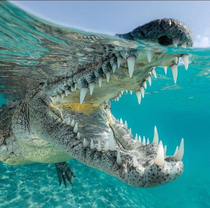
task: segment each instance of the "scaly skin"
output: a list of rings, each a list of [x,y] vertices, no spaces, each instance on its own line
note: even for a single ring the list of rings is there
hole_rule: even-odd
[[[168,54],[161,52],[153,52],[152,61],[148,63],[145,49],[126,49],[124,48],[106,53],[106,57],[100,60],[94,61],[89,65],[81,67],[68,76],[60,76],[42,83],[34,90],[30,91],[20,103],[14,105],[14,107],[7,106],[1,116],[6,117],[6,125],[1,122],[2,137],[0,141],[0,160],[7,164],[18,165],[34,162],[53,163],[61,163],[70,159],[74,158],[89,166],[100,170],[117,178],[130,185],[138,187],[151,187],[167,183],[176,179],[183,173],[183,166],[182,157],[180,152],[174,156],[165,156],[161,161],[157,159],[163,150],[162,143],[158,144],[157,139],[152,143],[146,145],[137,140],[134,140],[132,135],[125,125],[117,121],[111,113],[111,107],[108,100],[117,98],[123,90],[131,90],[136,92],[139,97],[142,93],[145,81],[150,79],[151,73],[154,66],[171,66],[172,68],[177,65],[177,59],[175,54]],[[192,32],[187,26],[173,19],[165,19],[161,20],[156,20],[138,28],[129,33],[117,36],[133,41],[141,40],[154,42],[163,45],[168,46],[172,45],[174,39],[179,39],[178,45],[192,47]],[[135,68],[134,72],[128,70],[127,60],[133,63],[135,59]],[[95,84],[102,79],[102,87]],[[73,174],[71,172],[69,179],[71,181]],[[120,59],[121,61],[120,67],[117,68]],[[92,95],[88,94],[94,88]],[[84,100],[80,97],[84,95]],[[66,177],[64,180],[66,185]],[[68,172],[66,176],[68,179]]]

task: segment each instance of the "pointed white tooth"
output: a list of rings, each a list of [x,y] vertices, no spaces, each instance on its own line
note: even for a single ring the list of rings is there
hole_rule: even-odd
[[[90,91],[90,95],[94,94],[93,93],[94,88],[95,84],[96,83],[90,83],[89,85]]]
[[[159,140],[157,128],[155,125],[154,130],[154,134],[153,143],[158,144]]]
[[[93,150],[94,148],[93,139],[91,139],[90,145],[90,149]]]
[[[162,141],[160,141],[158,149],[156,158],[154,162],[156,165],[161,166],[164,164],[164,151]]]
[[[116,100],[119,101],[120,97],[117,97]]]
[[[125,121],[125,125],[124,123],[125,128],[128,128],[128,125],[126,119]]]
[[[143,83],[144,88],[147,89],[147,84],[145,80]]]
[[[147,79],[150,86],[151,86],[151,82],[152,84],[151,80],[151,76],[148,76]]]
[[[176,148],[173,156],[176,157],[176,156],[178,152],[178,145]]]
[[[184,153],[184,140],[182,137],[182,140],[181,140],[179,148],[177,153],[175,157],[175,159],[179,160],[180,162],[182,160]]]
[[[60,118],[56,121],[61,122],[61,119]]]
[[[109,148],[111,151],[115,151],[116,149],[116,147],[114,139],[113,131],[111,130],[110,129],[109,143]]]
[[[77,87],[77,83],[75,83],[74,88],[76,91]]]
[[[147,146],[150,142],[149,141],[149,138],[147,138]]]
[[[176,84],[177,80],[178,73],[177,66],[178,65],[172,65],[171,68],[173,76],[174,83]]]
[[[130,127],[129,131],[131,135],[132,132],[132,129]]]
[[[145,91],[143,87],[140,88],[140,89],[142,97],[143,99],[144,97],[144,95]]]
[[[117,67],[116,64],[113,64],[112,67],[113,73],[115,73]]]
[[[182,43],[181,47],[186,48],[186,42],[185,42],[183,43]]]
[[[146,144],[146,140],[144,135],[143,138],[142,144],[145,145]]]
[[[98,142],[97,151],[101,151],[101,147],[100,140],[98,140]]]
[[[88,89],[89,88],[81,88],[80,93],[80,104],[82,104],[87,93]]]
[[[152,72],[153,75],[156,79],[157,77],[156,71],[155,68],[157,67],[153,67]]]
[[[121,165],[122,163],[120,152],[119,150],[117,153],[117,161],[118,165]]]
[[[164,148],[164,155],[166,156],[167,149],[167,145],[165,145]]]
[[[133,91],[130,91],[130,95],[132,95]]]
[[[147,48],[146,53],[149,64],[151,62],[152,58],[152,50],[148,49]]]
[[[142,103],[141,102],[141,92],[140,91],[136,91],[136,95],[138,100],[138,104]]]
[[[138,134],[135,135],[135,140],[139,139],[138,138]]]
[[[107,83],[109,83],[110,79],[110,72],[107,72],[106,75]]]
[[[77,139],[80,139],[81,137],[79,131],[77,134]]]
[[[138,166],[138,162],[135,155],[134,157],[133,155],[133,166],[136,167]]]
[[[65,96],[68,96],[69,91],[67,90],[65,90]]]
[[[70,125],[72,126],[70,127],[74,127],[75,124],[74,119],[73,119]]]
[[[127,95],[128,91],[128,90],[125,91]]]
[[[64,98],[64,94],[61,94],[61,98],[63,99]]]
[[[173,38],[172,42],[173,40],[173,45],[177,47],[178,43],[179,43],[179,39],[177,38]]]
[[[141,137],[140,135],[138,139],[141,144]]]
[[[78,123],[76,123],[74,127],[73,132],[76,133],[78,132]]]
[[[164,73],[167,74],[167,66],[162,67],[164,68]]]
[[[87,142],[85,138],[83,140],[83,146],[86,147],[87,147]]]
[[[120,124],[123,124],[123,121],[121,117],[120,120]]]
[[[188,55],[183,55],[182,58],[184,62],[185,69],[187,70],[188,69],[189,61]]]
[[[98,79],[99,83],[99,87],[103,86],[102,85],[102,77],[99,77]]]
[[[135,60],[136,59],[135,56],[131,56],[127,58],[127,62],[129,73],[130,78],[132,78],[134,70]]]
[[[71,86],[71,91],[73,92],[75,90],[73,86]]]
[[[105,143],[105,147],[104,148],[105,150],[109,150],[109,145],[107,140]]]
[[[68,125],[70,125],[70,119],[69,117],[66,123]]]
[[[119,55],[117,58],[117,66],[119,69],[121,62],[121,57]]]

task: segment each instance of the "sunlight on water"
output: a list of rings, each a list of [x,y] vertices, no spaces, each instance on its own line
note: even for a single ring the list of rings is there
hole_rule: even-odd
[[[104,35],[99,35],[61,27],[49,24],[29,15],[21,10],[8,3],[4,2],[0,4],[0,93],[0,106],[6,102],[22,98],[22,93],[27,87],[32,88],[37,83],[42,82],[45,78],[59,73],[64,74],[73,73],[75,62],[86,63],[93,61],[89,53],[95,53],[96,59],[100,56],[101,49],[94,41],[112,45],[111,50],[117,50],[121,48],[136,48],[141,49],[147,47],[176,54],[192,54],[191,61],[188,71],[185,70],[183,64],[179,66],[178,82],[174,85],[170,69],[166,76],[162,67],[157,68],[158,79],[152,78],[152,86],[148,88],[140,106],[137,103],[136,95],[126,94],[117,102],[112,101],[112,111],[115,117],[128,121],[128,125],[134,135],[137,133],[153,140],[153,127],[158,126],[159,136],[168,147],[167,154],[172,155],[181,138],[185,138],[184,173],[180,178],[173,182],[159,187],[147,189],[139,189],[127,185],[117,179],[99,171],[90,168],[75,160],[70,160],[69,163],[76,176],[73,187],[69,184],[66,190],[63,185],[59,187],[54,164],[33,164],[21,166],[11,166],[0,163],[0,208],[23,207],[131,207],[145,208],[170,207],[191,208],[210,207],[210,194],[209,190],[210,184],[210,158],[209,154],[210,138],[209,128],[210,108],[210,93],[209,89],[210,77],[210,49],[194,49],[168,48],[152,44],[147,44],[143,42],[133,43]],[[59,61],[53,60],[59,56]],[[86,44],[84,48],[81,40]],[[49,67],[52,73],[48,74]],[[93,42],[87,40],[94,38]]]

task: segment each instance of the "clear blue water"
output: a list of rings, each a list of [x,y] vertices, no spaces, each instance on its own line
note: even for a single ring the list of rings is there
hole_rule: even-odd
[[[0,162],[0,208],[27,207],[41,207],[45,208],[52,207],[111,207],[168,208],[172,207],[187,208],[205,208],[210,207],[210,156],[209,152],[210,144],[210,133],[209,129],[210,115],[210,61],[210,49],[195,49],[191,51],[194,58],[187,72],[183,66],[179,66],[179,70],[178,81],[176,85],[173,82],[171,70],[165,75],[162,68],[157,68],[158,79],[152,79],[152,86],[148,88],[140,106],[137,103],[136,95],[123,95],[119,102],[112,102],[112,112],[116,118],[122,118],[128,122],[128,126],[132,128],[133,134],[138,133],[142,136],[153,138],[153,129],[155,125],[158,127],[159,136],[163,143],[167,145],[167,155],[173,154],[176,146],[180,143],[181,138],[185,138],[185,152],[183,160],[185,167],[184,172],[181,177],[171,183],[154,188],[144,189],[135,188],[127,185],[117,179],[97,170],[90,168],[75,160],[68,161],[76,176],[73,187],[69,185],[67,189],[58,186],[58,181],[54,164],[33,164],[21,166],[10,166]],[[30,53],[28,53],[28,47],[19,41],[19,45],[15,45],[18,53],[20,49],[26,61],[20,63],[24,65],[36,64],[37,57],[40,57],[48,50],[39,44],[39,39],[35,36],[31,36],[30,43]],[[8,49],[8,54],[0,53],[0,59],[7,59],[10,61],[17,61],[15,55],[12,59]],[[7,102],[4,94],[0,94],[0,101],[1,105]],[[5,42],[6,47],[11,47],[11,42]],[[16,14],[23,15],[20,10],[15,10]],[[29,55],[31,59],[30,63],[27,59]],[[46,34],[38,34],[42,36],[46,36]],[[0,87],[5,90],[5,86]],[[32,53],[34,51],[39,53]]]

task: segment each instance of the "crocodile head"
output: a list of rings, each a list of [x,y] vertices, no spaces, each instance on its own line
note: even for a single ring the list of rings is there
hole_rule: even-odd
[[[149,143],[137,136],[134,138],[126,123],[117,120],[111,113],[111,107],[109,99],[119,99],[124,90],[136,91],[137,98],[139,105],[144,94],[144,91],[147,87],[147,82],[151,85],[151,74],[156,75],[154,67],[158,66],[171,67],[175,83],[177,76],[177,61],[180,55],[174,54],[168,54],[159,50],[137,49],[119,47],[113,51],[107,52],[105,57],[88,65],[79,67],[69,76],[62,76],[48,81],[40,88],[43,89],[28,101],[33,107],[30,111],[32,126],[35,133],[45,140],[49,141],[57,147],[62,149],[76,159],[89,166],[100,170],[116,177],[126,183],[133,186],[140,187],[151,187],[167,183],[176,179],[183,173],[183,165],[182,158],[184,151],[183,139],[173,156],[166,156],[166,151],[163,147],[162,141],[159,141],[156,126],[154,132],[154,137],[153,142]],[[170,46],[177,45],[183,47],[191,47],[193,43],[191,30],[184,24],[172,19],[164,19],[160,20],[156,20],[137,28],[128,34],[117,35],[121,38],[127,39],[130,41],[145,41],[154,42],[166,46]],[[186,68],[188,67],[188,55],[182,55]],[[44,108],[47,113],[43,114]]]

